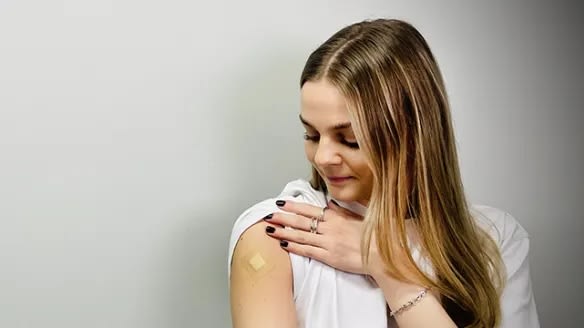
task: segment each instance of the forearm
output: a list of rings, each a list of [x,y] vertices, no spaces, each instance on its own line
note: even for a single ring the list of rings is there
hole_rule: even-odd
[[[434,327],[438,328],[457,327],[442,306],[438,298],[433,293],[429,292],[419,301],[394,317],[400,328]],[[392,311],[395,311],[410,301],[415,299],[423,289],[423,287],[409,284],[396,280],[386,275],[374,277],[376,282],[383,292],[387,303]]]

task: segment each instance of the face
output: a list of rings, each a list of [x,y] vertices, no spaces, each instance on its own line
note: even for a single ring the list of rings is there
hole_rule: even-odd
[[[338,200],[347,202],[356,201],[366,205],[370,196],[373,180],[371,171],[362,152],[359,147],[352,129],[345,100],[338,90],[325,79],[312,82],[306,82],[301,89],[301,110],[300,119],[306,130],[305,137],[305,151],[307,158],[323,178],[332,197]]]

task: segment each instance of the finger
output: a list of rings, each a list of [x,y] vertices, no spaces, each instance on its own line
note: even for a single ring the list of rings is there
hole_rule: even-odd
[[[318,217],[323,213],[323,208],[321,207],[299,202],[278,200],[276,204],[279,208],[287,212],[293,213],[307,217],[307,218]]]
[[[299,244],[285,240],[280,241],[280,246],[284,249],[292,253],[296,254],[300,256],[311,258],[321,262],[326,263],[325,258],[328,253],[325,249],[317,247],[306,245]]]
[[[264,220],[270,223],[277,224],[283,226],[292,227],[292,228],[306,231],[310,231],[310,228],[312,219],[303,216],[285,212],[276,212],[264,217]]]
[[[293,242],[297,244],[312,246],[320,248],[324,248],[325,242],[325,237],[321,235],[307,232],[299,230],[293,230],[289,229],[279,228],[268,226],[265,233],[274,238]]]

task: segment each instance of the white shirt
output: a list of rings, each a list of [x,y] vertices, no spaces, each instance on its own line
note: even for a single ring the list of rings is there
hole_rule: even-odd
[[[386,303],[382,290],[370,283],[366,276],[344,272],[331,267],[319,261],[289,253],[293,275],[294,299],[299,327],[310,328],[322,328],[387,327]],[[507,270],[507,279],[501,300],[503,328],[538,328],[539,324],[530,280],[528,259],[529,241],[528,234],[510,214],[495,208],[484,206],[472,206],[472,213],[480,226],[488,232],[498,245]],[[275,204],[275,200],[280,199],[307,203],[324,208],[327,202],[324,193],[314,190],[306,180],[297,180],[288,183],[282,192],[277,198],[265,200],[248,209],[235,221],[230,240],[228,262],[228,272],[230,276],[232,256],[237,242],[245,231],[268,214],[281,211]],[[339,202],[340,205],[360,214],[364,213],[365,209],[361,204]],[[418,263],[424,269],[424,263]]]

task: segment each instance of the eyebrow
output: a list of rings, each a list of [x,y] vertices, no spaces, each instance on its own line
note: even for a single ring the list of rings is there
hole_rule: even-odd
[[[332,130],[340,130],[352,127],[350,122],[345,122],[343,123],[338,123],[331,127]],[[306,121],[302,116],[303,115],[299,115],[299,118],[302,123],[302,124],[315,130],[316,130],[313,125]]]

